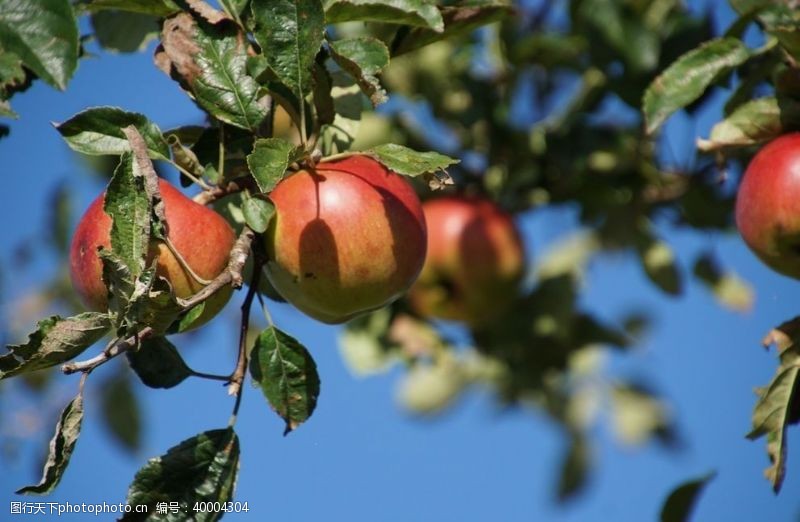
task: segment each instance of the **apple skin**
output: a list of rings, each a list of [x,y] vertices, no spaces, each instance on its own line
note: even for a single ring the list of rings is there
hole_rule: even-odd
[[[232,228],[219,214],[193,201],[163,179],[158,181],[167,223],[167,233],[175,248],[197,275],[206,280],[214,279],[226,267],[235,238]],[[103,208],[105,194],[101,194],[91,204],[79,222],[72,240],[70,251],[70,266],[73,286],[89,309],[105,311],[108,305],[108,292],[102,278],[103,264],[97,252],[99,247],[111,249],[110,234],[112,221]],[[169,281],[176,296],[180,298],[188,298],[204,287],[187,273],[164,243],[152,241],[148,254],[148,265],[156,258],[156,273]],[[200,326],[215,316],[224,307],[231,295],[233,289],[229,286],[220,290],[207,300],[202,315],[192,324],[191,329]]]
[[[762,148],[750,162],[741,181],[736,200],[735,219],[738,230],[747,245],[764,263],[777,272],[800,280],[800,133],[790,133],[777,138]]]
[[[461,321],[474,328],[486,326],[506,312],[516,299],[526,265],[523,242],[511,216],[489,199],[454,195],[430,200],[423,204],[428,230],[428,253],[422,272],[408,295],[412,308],[424,317]]]
[[[426,246],[426,226],[420,202],[412,187],[404,178],[368,156],[357,155],[338,161],[318,164],[314,173],[304,170],[290,175],[279,183],[269,196],[276,206],[276,214],[266,235],[267,262],[266,272],[271,283],[283,298],[310,317],[329,324],[343,323],[356,316],[382,307],[401,296],[415,280],[424,262]]]

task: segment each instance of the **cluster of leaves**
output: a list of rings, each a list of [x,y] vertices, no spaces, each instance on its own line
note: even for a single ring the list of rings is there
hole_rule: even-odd
[[[720,161],[733,157],[748,159],[754,147],[788,132],[800,130],[800,67],[797,62],[800,58],[800,11],[787,4],[755,0],[731,0],[730,4],[739,16],[722,36],[709,40],[677,59],[651,83],[643,97],[642,108],[649,134],[656,132],[669,115],[696,102],[717,85],[735,83],[724,106],[724,118],[712,127],[709,138],[697,140],[698,151],[716,153]],[[772,465],[764,472],[776,492],[780,490],[785,472],[785,432],[788,425],[798,420],[797,410],[798,380],[795,349],[796,319],[783,324],[768,335],[764,345],[776,344],[781,362],[770,384],[758,391],[759,398],[753,413],[753,429],[748,437],[755,439],[764,435],[767,439],[767,451]],[[743,39],[746,30],[755,24],[764,40],[755,48],[749,47]]]

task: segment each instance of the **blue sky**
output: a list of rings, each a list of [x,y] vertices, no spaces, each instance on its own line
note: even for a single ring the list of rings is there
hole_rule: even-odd
[[[488,394],[474,390],[443,417],[425,421],[408,417],[396,406],[395,393],[401,373],[397,370],[367,380],[352,376],[336,349],[338,328],[321,325],[280,304],[270,307],[276,323],[312,349],[323,383],[318,409],[310,421],[288,437],[258,391],[247,387],[238,425],[243,458],[235,500],[250,503],[250,516],[230,516],[226,519],[395,521],[460,520],[642,521],[655,519],[666,494],[682,480],[718,470],[697,507],[695,520],[788,520],[800,517],[800,502],[791,493],[800,489],[799,430],[790,431],[788,473],[781,496],[775,496],[761,473],[767,462],[763,441],[746,441],[754,399],[753,387],[766,384],[775,370],[775,355],[760,348],[760,339],[773,326],[797,314],[798,283],[769,272],[737,238],[664,230],[687,270],[695,253],[708,247],[756,288],[754,310],[740,315],[721,308],[704,288],[690,284],[680,299],[665,298],[646,281],[634,257],[626,255],[606,256],[592,263],[582,299],[585,306],[611,319],[631,310],[646,309],[659,320],[638,348],[625,357],[609,356],[610,373],[647,380],[670,401],[684,445],[676,451],[653,445],[635,449],[618,445],[605,424],[593,429],[595,467],[586,494],[563,506],[552,501],[565,435],[542,415],[526,410],[500,410]],[[0,297],[4,316],[28,287],[48,279],[56,268],[51,257],[39,258],[21,272],[9,271],[12,249],[24,241],[35,241],[49,212],[45,195],[61,181],[71,184],[80,198],[75,202],[75,218],[103,188],[68,149],[51,125],[93,105],[114,105],[146,114],[163,128],[202,121],[202,115],[167,77],[152,66],[150,53],[116,56],[103,54],[83,61],[66,94],[38,84],[12,101],[22,119],[11,122],[12,134],[0,142],[4,188],[0,197],[0,215],[6,226],[0,236]],[[110,440],[99,421],[98,384],[115,369],[110,363],[91,376],[87,397],[87,418],[71,464],[55,494],[42,501],[123,502],[129,481],[146,459],[199,432],[225,426],[232,404],[219,383],[194,379],[166,392],[137,386],[138,397],[146,411],[143,448],[132,457]],[[194,335],[174,338],[191,366],[201,371],[225,373],[233,363],[238,309],[233,303],[220,320]],[[535,262],[575,221],[569,208],[522,215],[519,221]],[[37,459],[43,448],[38,444],[24,444],[19,459],[1,461],[0,498],[13,499],[12,491],[39,478]],[[669,123],[669,138],[682,158],[696,135],[707,134],[713,112],[695,126],[679,116]],[[58,410],[77,389],[78,377],[59,376],[49,400]],[[0,408],[9,420],[19,394],[1,393]],[[42,419],[45,441],[51,434],[55,416]]]

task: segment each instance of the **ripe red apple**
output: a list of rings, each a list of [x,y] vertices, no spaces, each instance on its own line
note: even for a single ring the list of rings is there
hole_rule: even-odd
[[[279,183],[270,195],[277,211],[266,237],[268,259],[266,269],[270,282],[285,299],[307,315],[329,324],[344,322],[358,315],[384,306],[402,295],[417,277],[425,258],[426,228],[420,203],[410,184],[401,176],[389,170],[372,158],[358,155],[334,162],[321,162],[313,172],[303,170],[290,175]]]
[[[422,272],[408,295],[412,307],[423,316],[462,321],[473,327],[486,325],[502,315],[514,301],[518,293],[518,287],[525,270],[525,257],[523,243],[511,216],[489,199],[455,195],[426,201],[423,206],[428,228],[428,253]]]
[[[194,202],[164,180],[159,180],[160,193],[163,200],[169,238],[188,266],[201,278],[209,280],[220,274],[227,265],[230,251],[235,241],[234,232],[226,221],[214,211]],[[98,254],[98,247],[111,248],[110,233],[112,222],[104,210],[104,193],[93,201],[81,219],[74,234],[70,250],[71,276],[74,287],[88,308],[99,311],[107,310],[108,293],[102,278],[102,262]],[[204,287],[187,272],[165,244],[153,240],[148,255],[148,264],[157,257],[156,273],[169,281],[176,296],[180,298],[188,298]],[[227,302],[232,292],[231,287],[219,291],[206,301],[203,313],[191,326],[196,327],[211,319]]]
[[[737,227],[746,244],[764,263],[781,274],[800,279],[800,133],[792,133],[780,137],[770,142],[757,153],[748,166],[741,181],[736,201],[735,218]]]

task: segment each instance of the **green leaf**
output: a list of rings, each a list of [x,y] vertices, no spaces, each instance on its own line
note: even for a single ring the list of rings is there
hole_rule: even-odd
[[[254,198],[247,198],[243,204],[242,209],[247,225],[257,233],[262,233],[266,231],[275,212],[274,204],[270,201]]]
[[[27,76],[25,71],[22,66],[22,61],[16,54],[4,51],[0,47],[0,100],[6,100],[10,98],[12,94],[23,87],[26,81]]]
[[[102,383],[101,407],[103,420],[114,439],[121,443],[126,450],[133,451],[139,449],[141,442],[141,416],[139,404],[132,388],[131,381],[126,372],[113,376]]]
[[[613,386],[611,390],[612,421],[615,434],[620,441],[629,445],[640,445],[650,441],[653,436],[658,437],[667,442],[670,436],[674,432],[666,405],[652,392],[642,387],[628,383],[624,384],[620,383]]]
[[[343,69],[352,75],[364,93],[369,97],[374,107],[388,100],[387,96],[376,75],[389,64],[389,51],[381,41],[371,37],[359,37],[361,38],[345,39],[331,42],[330,47],[332,57]]]
[[[715,257],[709,251],[696,258],[693,270],[694,275],[709,288],[721,304],[733,310],[742,312],[751,310],[754,300],[754,292],[752,286],[732,272],[723,271]]]
[[[428,365],[419,364],[414,366],[407,372],[399,390],[398,399],[401,405],[410,412],[420,415],[427,415],[438,414],[453,404],[467,384],[462,368],[454,358],[440,357],[435,364]]]
[[[123,260],[111,250],[103,248],[98,251],[98,255],[100,258],[103,266],[102,277],[104,284],[108,292],[108,310],[114,313],[117,320],[115,325],[118,327],[122,319],[122,315],[128,307],[130,299],[134,291],[135,284],[129,268]]]
[[[753,100],[741,105],[731,114],[712,128],[709,140],[700,139],[696,142],[698,149],[704,152],[710,152],[729,147],[738,147],[758,144],[775,138],[789,130],[800,127],[800,103],[788,98],[765,97]]]
[[[134,52],[143,50],[149,41],[157,37],[160,29],[157,17],[150,15],[126,12],[118,10],[106,10],[92,14],[90,19],[96,37],[100,45],[107,50],[126,53]]]
[[[84,4],[89,10],[95,12],[107,9],[116,9],[134,13],[144,14],[159,17],[166,17],[181,11],[180,7],[172,0],[88,0],[88,3]]]
[[[468,6],[453,6],[439,7],[444,25],[444,31],[438,31],[425,27],[416,27],[398,31],[391,45],[392,56],[398,56],[444,39],[453,40],[471,33],[476,29],[482,26],[499,21],[509,16],[514,11],[510,6],[499,3],[492,3],[484,5]],[[559,45],[564,46],[563,37],[559,41]]]
[[[692,513],[699,496],[711,480],[716,476],[715,471],[699,478],[687,481],[680,485],[672,491],[663,504],[660,516],[660,522],[689,522]]]
[[[254,36],[264,52],[269,65],[281,82],[291,89],[301,101],[311,90],[311,73],[316,55],[322,44],[325,28],[325,14],[320,0],[252,0],[251,7],[255,25]]]
[[[461,161],[436,152],[418,152],[412,149],[396,144],[385,144],[364,152],[373,156],[385,166],[396,173],[408,176],[416,176],[445,169],[451,165],[459,163]]]
[[[128,491],[127,500],[128,505],[148,505],[149,520],[162,520],[156,513],[156,505],[160,502],[178,502],[185,511],[171,517],[165,516],[165,520],[184,520],[211,521],[220,519],[225,512],[212,510],[201,512],[193,511],[195,502],[229,502],[232,498],[239,466],[239,440],[232,428],[203,432],[169,449],[164,455],[149,460],[147,464],[138,471]],[[142,520],[139,514],[127,513],[120,520]]]
[[[127,112],[115,107],[94,107],[79,113],[63,123],[54,125],[72,149],[84,154],[95,155],[120,155],[131,150],[130,146],[122,129],[130,125],[134,125],[142,136],[147,146],[148,152],[151,158],[169,160],[169,148],[159,128],[142,114]]]
[[[0,380],[18,374],[50,367],[67,361],[75,357],[104,336],[111,326],[109,317],[105,314],[89,312],[66,318],[55,316],[39,321],[36,331],[30,334],[27,343],[18,345],[8,345],[9,353],[0,356]]]
[[[765,435],[767,439],[767,451],[771,464],[765,471],[765,476],[772,483],[773,489],[777,494],[782,485],[786,470],[787,447],[786,442],[786,431],[787,425],[800,421],[800,411],[797,407],[797,398],[800,380],[800,317],[782,324],[768,334],[763,343],[765,347],[774,344],[778,351],[780,363],[772,380],[767,387],[758,390],[759,398],[752,415],[753,430],[746,436],[753,441]]]
[[[182,315],[177,323],[174,323],[168,331],[170,333],[179,333],[187,331],[192,328],[203,314],[206,302],[204,301],[192,307],[189,311]],[[174,327],[177,330],[173,330]]]
[[[333,122],[322,124],[320,132],[320,142],[323,153],[327,155],[336,152],[346,152],[355,140],[359,128],[362,112],[363,94],[351,76],[341,72],[331,74],[332,87],[329,89],[333,107]],[[323,96],[315,97],[315,102],[320,110],[319,103]],[[331,113],[330,106],[323,107],[323,112]]]
[[[177,301],[168,282],[164,279],[156,276],[156,270],[154,266],[143,272],[135,282],[134,288],[129,300],[129,304],[124,314],[127,334],[133,333],[145,326],[149,326],[158,334],[166,333],[183,310]]]
[[[444,22],[441,14],[432,0],[392,0],[388,2],[381,0],[325,0],[325,15],[328,23],[335,23],[353,21],[369,21],[425,27],[441,33],[444,29]]]
[[[169,75],[180,78],[183,86],[195,100],[215,118],[231,125],[251,131],[256,131],[267,114],[266,109],[260,102],[259,88],[255,80],[246,73],[247,53],[246,41],[235,24],[228,22],[212,25],[201,19],[195,20],[189,13],[181,13],[164,22],[161,38],[162,43],[156,51],[155,59],[158,66]]]
[[[742,42],[735,38],[719,38],[708,42],[680,57],[652,82],[644,94],[642,108],[646,122],[648,135],[654,133],[671,114],[695,101],[705,92],[708,87],[729,72],[746,61],[750,56],[750,52]]]
[[[344,361],[351,372],[358,376],[365,376],[385,372],[391,367],[392,363],[401,360],[399,351],[385,342],[384,337],[390,325],[391,315],[388,308],[382,308],[371,313],[356,318],[346,323],[339,337],[340,352]]]
[[[260,189],[264,193],[271,192],[284,175],[290,163],[294,162],[301,156],[302,150],[285,140],[278,138],[257,139],[254,145],[252,153],[247,156],[247,164]]]
[[[589,471],[591,464],[591,449],[589,443],[584,436],[579,433],[573,433],[571,438],[569,447],[562,460],[557,492],[557,498],[559,502],[563,502],[573,497],[585,488]]]
[[[79,43],[77,22],[71,6],[68,0],[0,0],[0,46],[18,55],[24,64],[51,86],[64,90],[77,66]]]
[[[134,279],[142,273],[149,250],[152,210],[150,199],[146,193],[144,176],[131,153],[124,153],[106,191],[104,201],[104,212],[112,218],[110,237],[112,251],[123,261]]]
[[[24,487],[16,491],[17,494],[50,494],[58,485],[68,465],[80,432],[84,410],[82,392],[71,400],[63,410],[56,426],[55,433],[50,442],[48,456],[43,471],[43,476],[38,484]]]
[[[682,275],[675,260],[675,256],[669,245],[663,241],[658,240],[654,238],[648,238],[639,247],[639,259],[646,274],[650,280],[664,292],[671,295],[679,295],[682,291]]]
[[[192,371],[186,364],[174,345],[164,337],[152,337],[143,341],[138,350],[126,352],[131,367],[145,385],[154,388],[171,388],[179,384],[188,377],[192,375]]]
[[[320,389],[320,382],[315,363],[309,352],[295,339],[274,327],[269,327],[261,332],[256,340],[251,352],[250,373],[255,384],[259,386],[272,407],[286,423],[285,435],[295,429],[309,418],[315,409]]]

